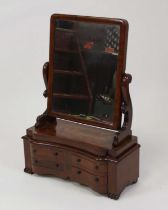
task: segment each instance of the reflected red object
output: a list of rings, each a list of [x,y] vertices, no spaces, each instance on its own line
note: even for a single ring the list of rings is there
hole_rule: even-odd
[[[109,53],[113,53],[114,52],[114,48],[108,47],[106,49],[105,47],[105,52]]]
[[[86,42],[83,47],[86,49],[91,49],[93,47],[94,43],[95,42]]]

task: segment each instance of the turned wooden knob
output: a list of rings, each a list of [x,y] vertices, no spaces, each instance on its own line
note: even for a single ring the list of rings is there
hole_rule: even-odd
[[[96,182],[99,182],[99,178],[97,176],[95,179]]]
[[[37,150],[35,149],[33,149],[33,153],[36,153]]]
[[[99,169],[99,165],[98,167],[96,164],[95,169]]]
[[[77,162],[81,162],[81,159],[77,159]]]
[[[58,162],[56,165],[57,169],[59,166]]]
[[[78,172],[77,170],[77,174],[81,174],[81,173],[80,169]]]
[[[57,156],[58,156],[58,152],[55,152],[54,155]]]

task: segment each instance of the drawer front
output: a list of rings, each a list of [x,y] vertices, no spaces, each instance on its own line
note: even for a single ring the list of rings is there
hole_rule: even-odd
[[[36,159],[38,158],[32,158],[32,165],[38,167],[43,167],[53,169],[57,171],[63,171],[65,170],[64,165],[64,164],[59,163],[61,162],[55,161],[41,160],[40,158]]]
[[[94,190],[100,193],[104,193],[103,194],[107,192],[107,176],[98,176],[91,174],[84,170],[74,167],[71,168],[70,179],[72,180],[88,186]]]
[[[40,160],[60,162],[63,163],[64,161],[64,151],[59,148],[58,148],[54,146],[47,145],[43,145],[39,144],[31,143],[30,150],[32,158],[35,159]]]
[[[64,163],[64,154],[63,150],[60,149],[54,146],[37,144],[35,143],[31,143],[30,148],[32,164],[33,171],[34,170],[35,172],[37,168],[43,168],[55,170],[56,172],[59,171],[61,171],[60,172],[65,170]]]
[[[95,174],[102,175],[108,174],[107,173],[107,162],[103,161],[100,161],[92,159],[83,155],[72,153],[71,159],[72,163],[72,167],[73,166],[84,169]]]
[[[62,148],[56,146],[33,143],[33,141],[30,146],[31,158],[32,164],[32,168],[33,172],[38,174],[45,175],[52,175],[63,178],[72,180],[88,186],[94,190],[100,193],[107,193],[107,165],[105,161],[99,161],[81,154]]]
[[[60,169],[56,168],[57,169],[53,168],[43,167],[41,166],[33,165],[33,171],[38,174],[41,175],[45,175],[54,176],[66,179],[68,175],[67,176],[66,171],[62,170],[58,170]]]

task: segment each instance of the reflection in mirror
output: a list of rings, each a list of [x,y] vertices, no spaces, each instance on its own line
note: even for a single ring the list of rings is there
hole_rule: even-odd
[[[113,114],[115,94],[115,74],[117,67],[119,49],[120,29],[120,25],[105,24],[63,20],[55,20],[55,26],[54,63],[54,67],[52,87],[52,111],[55,112],[64,113],[89,120],[110,121],[112,120]]]

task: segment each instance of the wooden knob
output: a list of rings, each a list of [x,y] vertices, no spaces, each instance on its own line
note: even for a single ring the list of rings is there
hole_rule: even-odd
[[[77,159],[77,162],[81,162],[81,159]]]
[[[95,179],[96,182],[99,182],[99,178],[97,176]]]
[[[58,156],[58,153],[56,152],[53,154],[56,156]]]
[[[96,164],[95,169],[99,169],[99,165],[98,167]]]
[[[59,166],[58,162],[56,165],[57,169]]]
[[[33,153],[36,153],[37,150],[35,149],[33,149]]]
[[[35,163],[38,163],[38,160],[35,160]]]
[[[81,174],[81,171],[77,171],[77,174]]]

